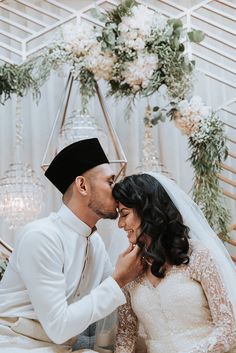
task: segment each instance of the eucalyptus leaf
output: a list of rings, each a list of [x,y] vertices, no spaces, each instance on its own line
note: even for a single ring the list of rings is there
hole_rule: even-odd
[[[184,44],[182,43],[180,43],[179,46],[179,50],[180,52],[184,52],[185,50]]]
[[[181,29],[183,26],[183,24],[181,20],[179,19],[169,19],[168,18],[167,23],[172,26],[174,30],[175,30],[180,27]]]
[[[92,16],[102,22],[105,22],[107,18],[101,11],[99,7],[94,7],[96,8],[93,8],[89,11]]]
[[[156,119],[159,119],[161,115],[161,111],[159,109],[158,111],[154,111],[153,113],[153,117]]]
[[[205,35],[203,31],[198,30],[194,30],[192,31],[187,33],[188,37],[190,41],[195,43],[199,43],[204,40]]]
[[[177,51],[178,50],[180,45],[179,40],[176,36],[173,41],[174,47]]]
[[[151,119],[151,122],[153,126],[157,125],[159,120],[160,119],[153,117],[155,118]]]
[[[163,122],[167,121],[166,120],[166,115],[162,113],[160,117],[160,121]]]

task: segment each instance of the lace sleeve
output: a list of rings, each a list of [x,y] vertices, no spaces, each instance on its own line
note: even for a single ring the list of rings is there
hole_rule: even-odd
[[[228,352],[231,347],[236,343],[236,333],[235,320],[233,310],[225,289],[224,285],[217,269],[217,265],[215,263],[208,250],[205,249],[198,252],[194,261],[192,275],[196,280],[200,282],[207,298],[214,326],[212,333],[204,340],[199,342],[199,344],[192,349],[190,353],[219,353]]]
[[[135,353],[135,348],[137,337],[138,325],[138,321],[136,316],[132,309],[131,304],[130,294],[128,290],[124,288],[124,293],[126,297],[127,303],[119,307],[118,312],[118,326],[115,345],[115,353]]]

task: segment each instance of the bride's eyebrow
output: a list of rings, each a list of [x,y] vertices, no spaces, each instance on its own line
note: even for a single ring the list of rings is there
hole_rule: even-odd
[[[124,207],[125,208],[118,209],[119,213],[122,213],[123,211],[127,211],[128,209]]]

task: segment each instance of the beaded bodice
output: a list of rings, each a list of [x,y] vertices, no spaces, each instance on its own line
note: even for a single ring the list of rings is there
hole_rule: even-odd
[[[166,275],[155,288],[144,274],[126,287],[127,303],[119,308],[119,323],[115,353],[134,353],[139,323],[142,327],[148,353],[208,353],[235,352],[230,348],[235,343],[236,339],[235,323],[231,304],[228,299],[225,290],[215,264],[207,249],[194,248],[190,256],[190,261],[188,265],[174,266],[168,271]]]

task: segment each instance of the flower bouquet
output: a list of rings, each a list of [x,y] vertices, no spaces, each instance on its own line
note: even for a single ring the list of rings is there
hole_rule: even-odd
[[[191,76],[194,66],[194,62],[189,60],[185,52],[184,41],[200,42],[204,36],[201,31],[184,32],[181,20],[177,19],[167,19],[161,14],[142,5],[138,5],[135,0],[125,0],[119,6],[103,15],[104,25],[103,29],[91,28],[80,25],[77,34],[74,30],[70,39],[66,33],[65,39],[69,44],[69,49],[75,54],[75,72],[79,72],[78,76],[80,80],[82,95],[93,96],[96,80],[103,79],[109,84],[109,94],[118,97],[135,97],[139,94],[144,97],[155,93],[162,85],[166,86],[169,97],[176,99],[183,99],[191,86]]]

